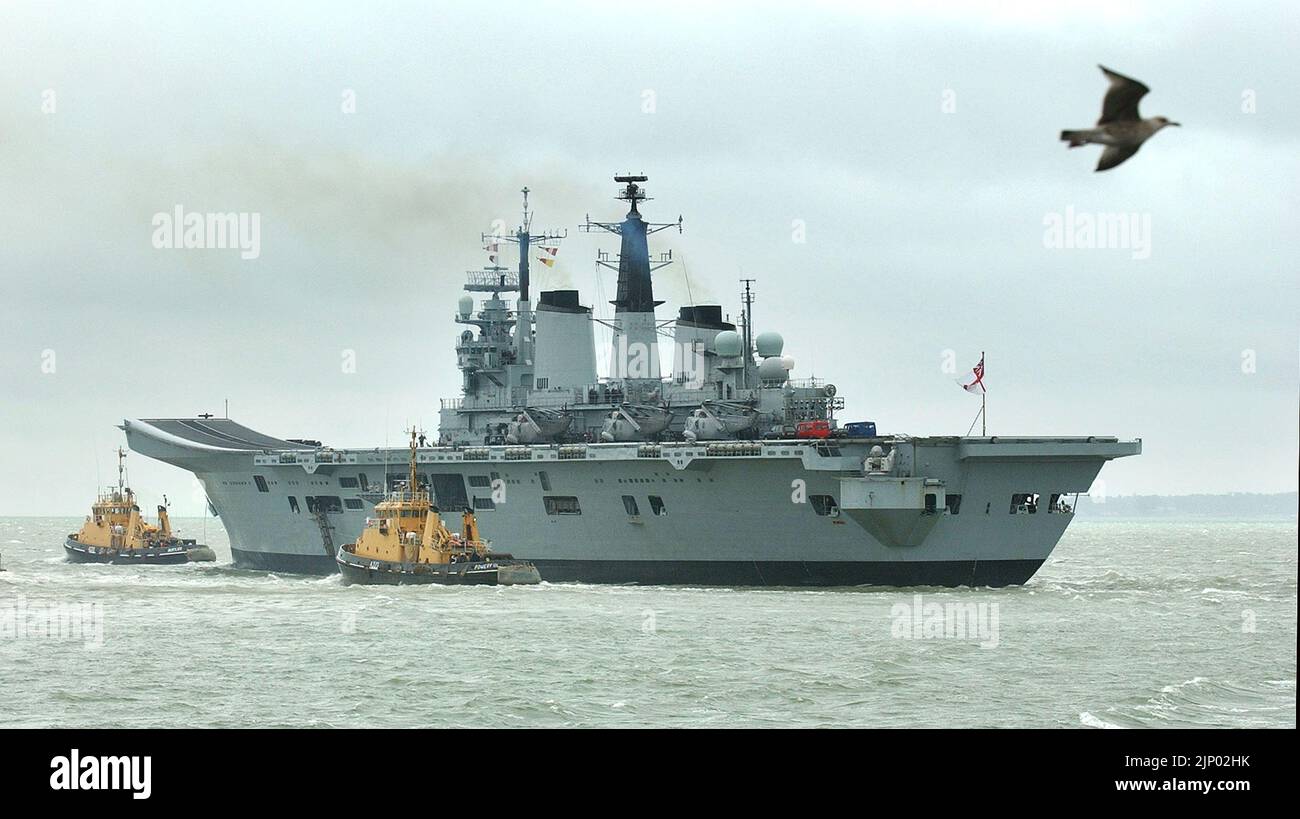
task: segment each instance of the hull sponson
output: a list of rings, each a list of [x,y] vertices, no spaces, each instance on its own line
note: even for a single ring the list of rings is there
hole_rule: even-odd
[[[466,450],[429,448],[420,450],[418,471],[430,475],[439,494],[448,481],[465,488],[460,504],[476,501],[479,524],[493,549],[536,564],[545,581],[754,585],[1005,585],[1025,582],[1048,557],[1074,515],[1048,511],[1050,495],[1087,492],[1106,460],[1140,452],[1140,442],[1076,438],[903,438],[839,440],[831,456],[811,441],[763,441],[757,457],[714,456],[706,445],[667,444],[651,456],[638,455],[638,444],[589,444],[585,457],[564,460],[554,447],[535,446],[522,458],[502,447],[485,448],[466,461]],[[385,470],[395,476],[408,455],[404,450],[231,451],[184,446],[171,437],[150,435],[145,421],[126,424],[127,439],[134,450],[194,472],[225,525],[237,566],[283,572],[324,573],[338,570],[305,498],[331,496],[338,504],[328,517],[332,546],[355,540],[374,507],[361,489],[383,486]],[[956,512],[941,508],[923,541],[915,545],[886,545],[848,514],[821,515],[816,504],[796,499],[820,495],[842,498],[840,479],[862,475],[862,457],[876,441],[896,446],[902,470],[941,481],[946,494],[962,496]],[[1012,495],[1029,491],[1042,495],[1037,514],[1010,514]],[[561,514],[549,497],[576,498],[581,514]],[[491,504],[487,482],[499,478],[504,495]],[[632,496],[640,513],[631,516],[622,496]]]

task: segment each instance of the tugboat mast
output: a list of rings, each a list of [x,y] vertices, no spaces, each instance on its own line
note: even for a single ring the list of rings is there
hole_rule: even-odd
[[[126,486],[125,471],[125,461],[126,453],[120,446],[117,451],[118,459],[119,482],[118,483],[118,495],[123,501],[127,500],[129,494],[129,490]]]
[[[410,443],[409,445],[410,453],[408,469],[408,493],[413,500],[418,489],[417,462],[417,430],[414,425],[410,430]]]

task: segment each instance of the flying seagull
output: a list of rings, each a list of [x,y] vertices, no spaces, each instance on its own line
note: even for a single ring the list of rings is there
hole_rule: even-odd
[[[1122,163],[1137,152],[1144,142],[1164,127],[1181,125],[1162,116],[1142,119],[1138,110],[1139,100],[1151,90],[1140,82],[1115,72],[1103,66],[1098,66],[1111,83],[1103,100],[1103,111],[1096,127],[1091,129],[1062,131],[1060,138],[1072,148],[1091,143],[1106,145],[1095,171],[1105,171]]]

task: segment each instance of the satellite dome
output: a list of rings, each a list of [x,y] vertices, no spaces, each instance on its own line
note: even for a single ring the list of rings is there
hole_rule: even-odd
[[[795,365],[795,360],[792,356],[784,355],[781,358],[783,368],[788,371],[794,369]]]
[[[461,296],[458,302],[458,310],[461,318],[468,318],[472,313],[474,306],[474,298],[467,294]]]
[[[756,346],[759,356],[764,358],[780,356],[782,352],[784,342],[782,336],[778,333],[769,331],[769,332],[760,333],[755,340]]]
[[[760,379],[766,381],[783,382],[787,380],[787,373],[782,361],[779,357],[768,357],[761,362],[758,369]]]
[[[733,330],[724,330],[716,335],[714,341],[714,348],[719,356],[730,358],[742,356],[743,350],[743,342],[739,334]]]

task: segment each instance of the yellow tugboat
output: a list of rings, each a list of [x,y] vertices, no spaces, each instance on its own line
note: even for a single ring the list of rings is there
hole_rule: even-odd
[[[197,544],[195,540],[178,538],[172,532],[166,506],[158,506],[158,526],[149,524],[141,514],[133,492],[125,483],[125,451],[118,449],[119,482],[116,486],[99,495],[79,532],[67,535],[65,549],[69,562],[125,564],[173,564],[216,559],[210,548]]]
[[[428,492],[420,489],[417,476],[417,432],[412,428],[408,477],[405,484],[376,505],[374,517],[368,518],[358,541],[340,546],[336,559],[345,582],[359,584],[448,584],[522,585],[540,583],[540,575],[532,563],[513,559],[511,555],[492,553],[481,539],[476,519],[471,509],[464,509],[462,534],[448,531]]]

